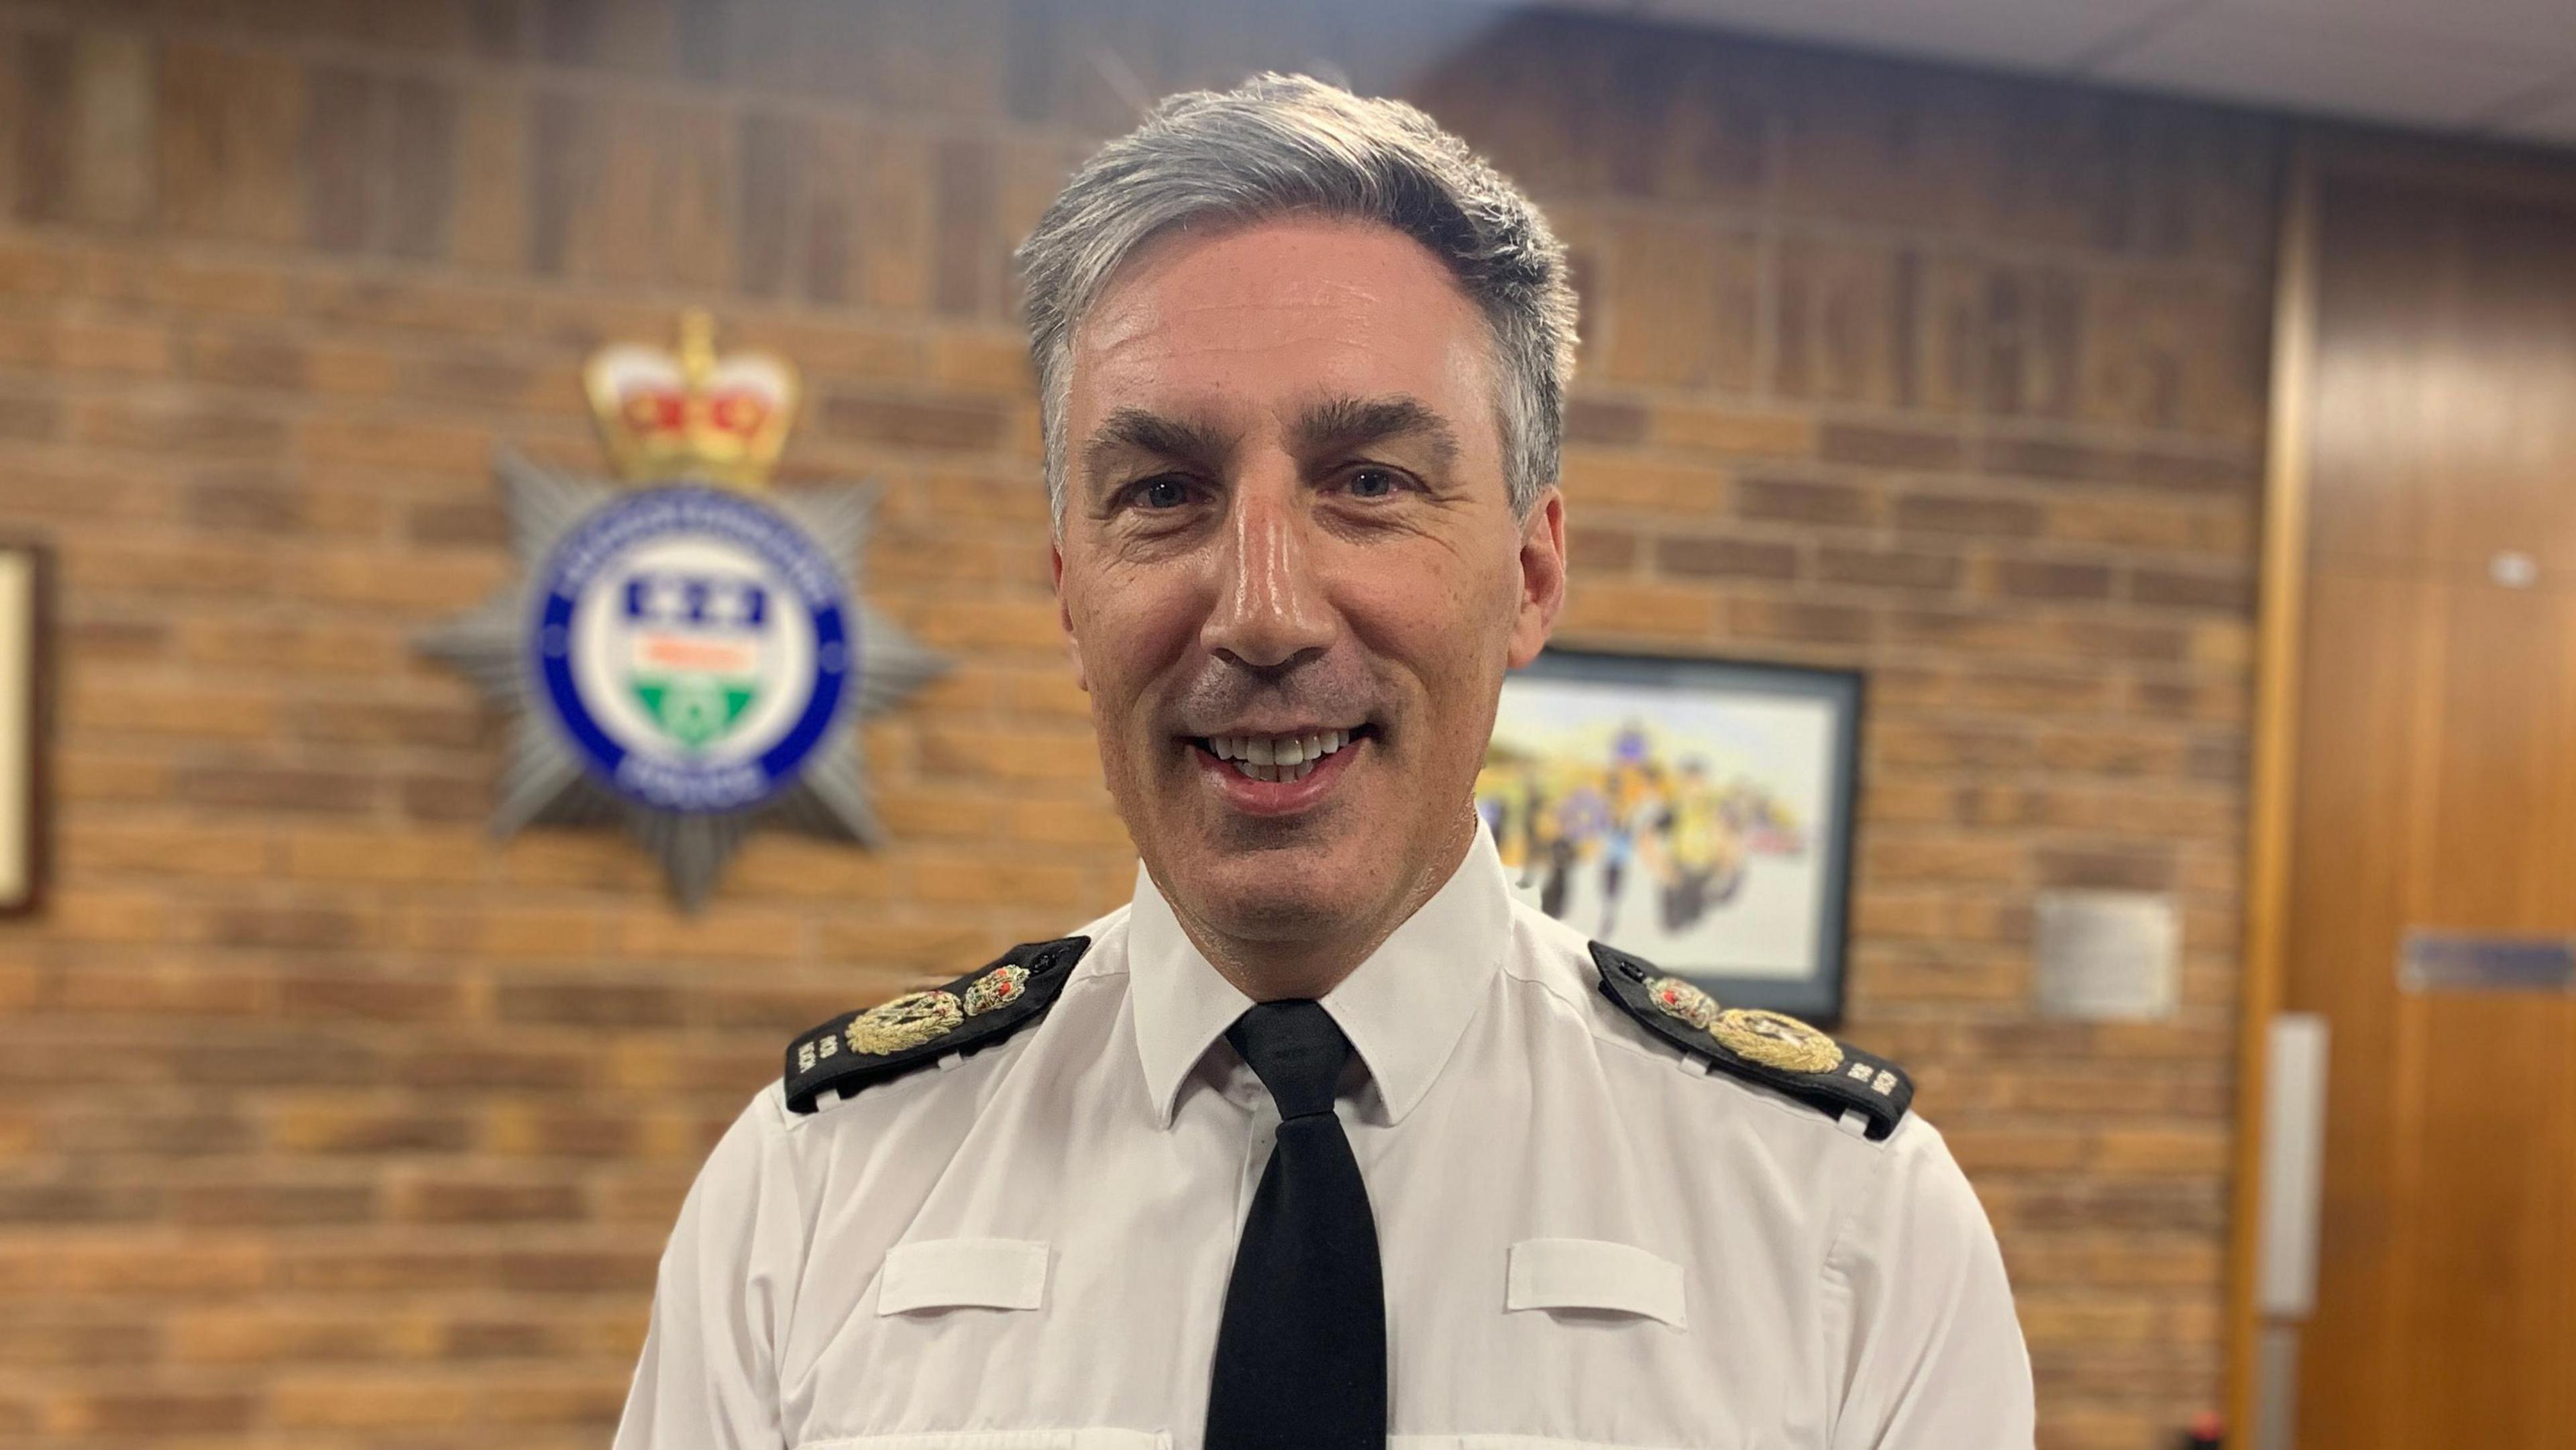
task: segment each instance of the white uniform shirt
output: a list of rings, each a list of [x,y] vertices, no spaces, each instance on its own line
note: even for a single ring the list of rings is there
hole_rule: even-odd
[[[1822,1111],[1688,1061],[1602,997],[1584,937],[1513,900],[1484,833],[1444,888],[1323,1001],[1357,1053],[1338,1105],[1379,1227],[1387,1305],[1391,1435],[1396,1449],[2019,1450],[2034,1439],[2029,1367],[1991,1227],[1938,1133],[1917,1117],[1876,1143]],[[669,1243],[617,1450],[1195,1450],[1232,1253],[1272,1144],[1277,1112],[1221,1034],[1250,1003],[1192,947],[1143,871],[1132,904],[1085,929],[1094,940],[1043,1021],[988,1049],[791,1114],[776,1084],[759,1095],[713,1151]]]

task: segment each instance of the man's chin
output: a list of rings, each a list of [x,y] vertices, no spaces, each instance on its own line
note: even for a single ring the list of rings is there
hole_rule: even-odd
[[[1188,911],[1209,927],[1239,941],[1283,943],[1326,939],[1349,928],[1355,917],[1366,914],[1363,874],[1355,864],[1311,847],[1287,846],[1243,851],[1216,850],[1189,859],[1175,885],[1188,900]]]

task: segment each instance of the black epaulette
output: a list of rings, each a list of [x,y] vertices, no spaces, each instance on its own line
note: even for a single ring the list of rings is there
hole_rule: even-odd
[[[1843,1043],[1795,1017],[1760,1009],[1724,1008],[1697,985],[1662,972],[1646,960],[1595,941],[1590,944],[1605,995],[1656,1035],[1723,1071],[1763,1084],[1836,1117],[1852,1109],[1866,1115],[1866,1137],[1881,1141],[1894,1131],[1908,1110],[1915,1089],[1904,1071],[1891,1062]]]
[[[952,1054],[969,1055],[1003,1041],[1044,1016],[1090,944],[1090,937],[1077,936],[1013,947],[996,960],[937,989],[909,993],[875,1007],[838,1016],[799,1036],[786,1050],[784,1093],[789,1110],[800,1115],[814,1112],[821,1092],[834,1089],[843,1099],[865,1087],[926,1067]]]

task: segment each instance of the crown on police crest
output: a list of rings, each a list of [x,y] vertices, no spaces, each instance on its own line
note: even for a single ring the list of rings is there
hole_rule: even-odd
[[[681,314],[677,353],[647,344],[613,344],[595,353],[584,370],[585,387],[604,443],[621,476],[636,484],[690,478],[746,489],[762,487],[781,454],[799,394],[798,375],[788,362],[763,352],[715,353],[713,318],[703,309],[691,308]]]

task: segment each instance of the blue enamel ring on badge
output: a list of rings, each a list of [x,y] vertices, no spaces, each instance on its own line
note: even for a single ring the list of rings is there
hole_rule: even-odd
[[[598,509],[557,543],[538,578],[529,643],[538,696],[591,775],[622,796],[655,809],[716,814],[756,806],[793,783],[824,742],[859,669],[842,572],[801,529],[753,498],[701,486],[682,485],[639,490]]]

